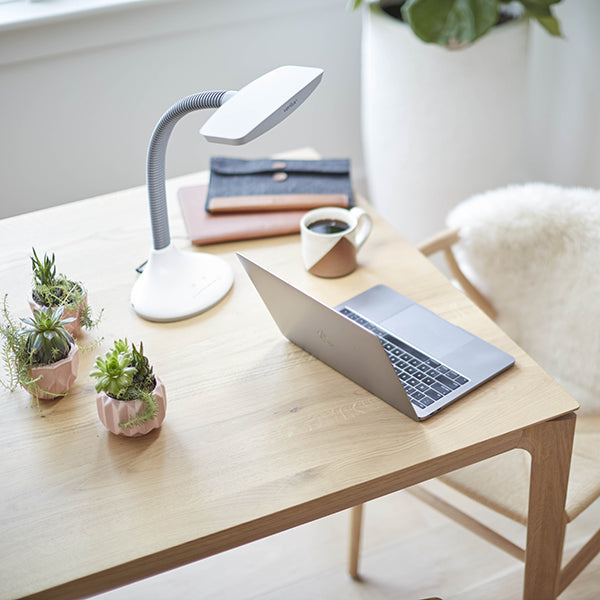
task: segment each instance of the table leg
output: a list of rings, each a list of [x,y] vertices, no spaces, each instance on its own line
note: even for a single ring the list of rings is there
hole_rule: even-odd
[[[532,458],[531,467],[526,549],[525,560],[524,600],[537,600],[556,599],[560,570],[566,522],[564,510],[572,451],[575,422],[575,415],[571,413],[557,419],[536,425],[524,431],[523,448],[530,452]]]
[[[360,545],[363,509],[363,504],[355,506],[351,509],[350,541],[348,571],[351,576],[356,579],[358,578],[358,568]]]

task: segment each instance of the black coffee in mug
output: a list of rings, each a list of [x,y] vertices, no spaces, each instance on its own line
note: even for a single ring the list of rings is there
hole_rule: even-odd
[[[346,222],[331,218],[317,220],[311,223],[307,227],[309,230],[315,233],[328,234],[335,234],[340,233],[348,229],[350,227]]]

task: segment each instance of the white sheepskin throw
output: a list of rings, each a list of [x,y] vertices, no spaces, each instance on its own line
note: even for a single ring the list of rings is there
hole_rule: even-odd
[[[600,191],[577,188],[568,189],[546,184],[527,184],[498,189],[472,197],[455,208],[448,216],[447,226],[460,228],[461,241],[456,247],[457,261],[469,279],[491,302],[498,314],[497,323],[581,404],[580,413],[600,414]]]

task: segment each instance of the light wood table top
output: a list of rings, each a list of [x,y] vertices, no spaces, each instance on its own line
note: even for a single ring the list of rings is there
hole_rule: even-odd
[[[79,377],[68,397],[43,403],[40,417],[26,392],[0,390],[0,597],[70,598],[100,592],[228,549],[344,509],[517,446],[531,446],[531,432],[541,432],[546,460],[559,467],[560,476],[534,466],[547,490],[556,491],[551,507],[537,516],[536,537],[528,538],[528,552],[548,546],[548,510],[559,513],[572,441],[571,418],[553,420],[578,408],[576,402],[384,220],[374,214],[374,232],[360,253],[360,269],[340,280],[319,279],[304,272],[297,235],[202,248],[223,257],[235,269],[235,285],[225,300],[207,313],[178,323],[158,324],[142,320],[130,309],[129,294],[137,275],[134,268],[146,259],[151,242],[145,187],[0,220],[0,281],[14,315],[28,315],[26,296],[31,285],[30,250],[55,252],[58,270],[87,285],[91,307],[106,311],[97,331],[83,337],[83,344],[104,336],[98,348],[82,353]],[[385,283],[515,356],[516,366],[424,423],[416,423],[293,345],[281,335],[234,255],[238,249],[331,306],[377,283]],[[123,336],[137,344],[140,340],[168,391],[167,417],[161,429],[139,439],[121,438],[108,433],[97,419],[93,381],[88,375],[95,357]],[[170,200],[171,237],[184,249],[201,251],[189,245],[176,201]],[[180,186],[206,182],[206,173],[171,180],[167,187],[172,199]],[[554,567],[549,562],[544,573],[525,572],[534,587]],[[564,434],[552,433],[551,420]]]

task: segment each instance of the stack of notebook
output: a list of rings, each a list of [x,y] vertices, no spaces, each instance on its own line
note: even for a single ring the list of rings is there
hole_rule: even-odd
[[[181,188],[178,195],[181,209],[190,239],[196,245],[297,233],[301,217],[306,211],[323,206],[341,206],[349,209],[354,203],[350,177],[349,159],[301,160],[266,159],[250,160],[215,157],[211,159],[210,179],[208,185]]]

